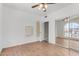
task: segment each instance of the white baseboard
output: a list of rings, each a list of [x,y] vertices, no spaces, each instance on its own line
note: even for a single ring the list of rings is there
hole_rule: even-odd
[[[35,41],[31,41],[25,42],[27,41],[23,42],[19,42],[12,44],[10,44],[4,47],[5,48],[7,48],[19,45],[26,44],[38,41],[39,40],[33,40]]]

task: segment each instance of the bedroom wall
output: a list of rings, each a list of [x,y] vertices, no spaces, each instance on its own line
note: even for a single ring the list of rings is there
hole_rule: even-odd
[[[35,15],[31,14],[27,12],[25,12],[18,10],[6,7],[3,7],[3,30],[4,28],[3,32],[4,36],[3,34],[4,38],[3,36],[4,44],[4,49],[6,47],[15,46],[15,45],[27,43],[32,42],[39,41],[39,40],[36,35],[36,20]],[[31,36],[26,36],[25,30],[25,26],[32,26],[33,28],[33,35]]]

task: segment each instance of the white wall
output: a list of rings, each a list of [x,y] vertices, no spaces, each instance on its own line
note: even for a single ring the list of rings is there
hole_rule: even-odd
[[[4,36],[3,38],[4,42],[4,48],[7,47],[14,46],[15,45],[22,44],[26,43],[31,42],[39,41],[36,36],[36,22],[35,15],[31,14],[30,14],[27,12],[25,12],[13,9],[5,7],[3,7],[3,20],[4,24],[3,22],[3,27],[4,31],[3,29],[4,34],[3,32]],[[26,35],[25,30],[25,26],[33,26],[33,35],[29,37],[26,36],[25,33]]]
[[[50,24],[49,25],[49,42],[51,43],[55,43],[55,20],[57,19],[61,19],[66,17],[75,15],[79,14],[79,4],[71,4],[73,5],[69,5],[69,6],[59,10],[55,12],[50,14],[49,19]]]
[[[0,52],[2,48],[2,4],[0,2]]]

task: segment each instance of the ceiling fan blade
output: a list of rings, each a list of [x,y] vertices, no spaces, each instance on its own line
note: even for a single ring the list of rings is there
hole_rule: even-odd
[[[31,7],[34,8],[40,5],[38,4],[35,5]]]

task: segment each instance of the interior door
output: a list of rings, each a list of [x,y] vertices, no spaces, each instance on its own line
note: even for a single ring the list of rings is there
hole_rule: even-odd
[[[48,31],[49,27],[49,22],[44,22],[44,40],[48,42],[48,37],[49,29]]]

